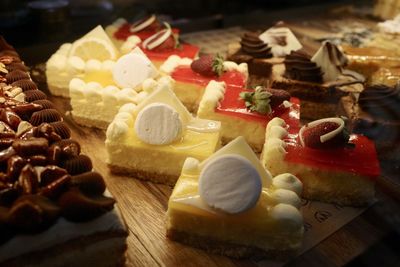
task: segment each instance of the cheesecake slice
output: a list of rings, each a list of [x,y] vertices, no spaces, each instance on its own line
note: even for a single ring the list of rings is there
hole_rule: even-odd
[[[74,120],[79,124],[88,127],[93,127],[102,129],[106,129],[118,112],[119,108],[125,104],[129,103],[133,103],[137,104],[147,97],[150,92],[162,84],[172,84],[173,80],[169,76],[161,77],[155,67],[138,47],[116,61],[111,61],[105,66],[98,61],[92,61],[90,67],[86,71],[81,78],[73,78],[69,84],[71,111]]]
[[[245,63],[237,64],[231,61],[224,61],[221,57],[209,55],[203,56],[194,61],[188,58],[183,58],[175,55],[168,58],[166,62],[160,67],[160,71],[165,74],[170,75],[175,81],[174,91],[178,98],[186,107],[190,112],[197,112],[198,107],[207,85],[212,80],[223,81],[230,86],[234,87],[245,88],[247,83],[248,75],[247,64]]]
[[[266,140],[261,157],[264,166],[274,175],[284,172],[290,172],[297,176],[302,182],[304,186],[303,193],[304,198],[343,205],[356,206],[365,205],[374,199],[375,191],[375,183],[380,174],[380,169],[374,143],[365,136],[353,134],[348,135],[344,127],[344,121],[339,118],[327,118],[311,122],[302,127],[299,132],[294,131],[281,118],[275,118],[268,123],[266,134]]]
[[[295,129],[300,127],[299,121],[300,115],[300,101],[296,98],[290,98],[290,94],[283,90],[277,90],[261,87],[254,89],[243,89],[229,86],[222,82],[211,81],[207,86],[204,94],[199,106],[198,115],[199,118],[221,121],[221,135],[222,143],[225,144],[239,136],[243,136],[254,151],[261,152],[265,141],[265,129],[268,123],[272,118],[277,117],[282,118]]]
[[[206,159],[187,158],[183,166],[182,171],[168,203],[167,218],[167,237],[172,240],[203,249],[209,252],[236,258],[243,258],[254,257],[259,259],[265,257],[283,259],[293,255],[301,247],[303,234],[303,219],[299,209],[301,203],[300,196],[302,188],[302,184],[296,177],[288,173],[282,174],[272,178],[269,172],[264,169],[257,157],[242,137],[239,137]]]
[[[126,174],[137,178],[170,185],[174,185],[180,173],[183,163],[187,157],[193,157],[204,159],[213,153],[220,145],[220,123],[216,121],[194,118],[176,97],[168,85],[163,85],[152,93],[138,105],[132,103],[122,106],[107,130],[105,142],[108,154],[107,161],[112,172]]]

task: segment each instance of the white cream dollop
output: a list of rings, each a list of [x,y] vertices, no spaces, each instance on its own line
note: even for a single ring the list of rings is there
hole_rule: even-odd
[[[138,46],[139,43],[141,43],[141,38],[135,35],[130,35],[125,42],[121,45],[120,50],[122,54],[126,54],[133,50],[134,48]]]
[[[303,223],[303,218],[300,212],[297,208],[293,206],[288,204],[281,203],[279,204],[278,204],[272,208],[270,213],[273,218],[283,223],[288,227],[292,227],[290,228],[295,229],[302,227]]]
[[[302,183],[295,175],[288,173],[284,173],[276,176],[273,179],[272,185],[276,188],[285,189],[290,190],[294,192],[299,196],[301,196],[302,191],[303,187]]]
[[[175,69],[176,67],[181,66],[190,66],[193,60],[189,58],[182,58],[176,55],[171,55],[160,67],[160,71],[161,71],[167,74],[171,74]]]
[[[211,160],[202,168],[199,179],[199,192],[202,199],[211,207],[230,214],[235,214],[247,211],[256,205],[261,193],[262,185],[261,178],[257,170],[248,159],[242,156],[234,154],[225,154]]]

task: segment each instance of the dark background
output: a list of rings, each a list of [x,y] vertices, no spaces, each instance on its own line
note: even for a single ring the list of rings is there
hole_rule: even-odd
[[[88,0],[57,0],[39,1],[17,0],[0,0],[0,33],[18,49],[27,63],[34,64],[45,60],[64,42],[70,42],[80,37],[99,24],[106,26],[119,17],[125,17],[128,21],[133,22],[147,14],[156,13],[176,27],[181,28],[181,33],[235,26],[242,26],[269,27],[278,20],[294,18],[302,16],[306,18],[313,9],[321,10],[321,6],[330,7],[336,5],[351,4],[358,2],[371,5],[372,0],[357,1],[333,0],[275,0],[271,1],[261,0],[232,1],[216,0]],[[41,2],[38,7],[36,2]],[[41,48],[39,53],[37,47]]]

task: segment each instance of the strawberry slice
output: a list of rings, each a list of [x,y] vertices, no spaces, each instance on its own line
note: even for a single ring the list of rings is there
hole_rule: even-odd
[[[321,141],[321,136],[332,132],[339,128],[341,125],[336,122],[324,120],[316,125],[310,127],[306,124],[304,129],[301,133],[304,146],[316,149],[331,149],[343,147],[347,145],[349,140],[349,135],[344,127],[342,131],[340,131],[324,142]]]
[[[205,55],[193,61],[191,65],[191,69],[195,72],[208,77],[219,76],[222,74],[223,70],[223,59],[217,55],[218,56],[210,55]]]

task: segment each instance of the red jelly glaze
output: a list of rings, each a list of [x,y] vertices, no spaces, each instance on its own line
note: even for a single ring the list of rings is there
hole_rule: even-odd
[[[252,91],[250,90],[243,90],[236,87],[228,86],[223,99],[215,110],[218,113],[225,114],[229,116],[233,116],[242,119],[254,121],[261,123],[266,126],[269,121],[275,117],[279,117],[283,119],[290,127],[291,131],[299,131],[300,104],[300,99],[292,97],[290,100],[293,106],[286,108],[282,105],[279,106],[273,109],[271,113],[263,115],[257,112],[252,112],[245,107],[245,102],[239,96],[240,92],[245,91]]]
[[[243,88],[246,84],[246,78],[243,74],[238,71],[231,71],[225,72],[220,76],[215,75],[214,77],[207,77],[193,71],[190,66],[179,66],[172,72],[171,76],[175,81],[196,84],[201,86],[206,87],[208,83],[212,80],[220,81],[224,81],[228,85],[232,87],[236,87]]]
[[[135,33],[131,32],[130,31],[131,24],[129,23],[125,23],[114,33],[114,37],[119,40],[125,41],[129,36],[135,35],[139,37],[142,41],[146,39],[156,33],[154,30],[149,30],[143,29],[142,31],[136,32]],[[179,34],[179,29],[173,28],[172,30],[174,34]]]
[[[173,55],[177,55],[182,58],[185,57],[190,58],[192,59],[196,57],[200,49],[196,46],[184,43],[185,44],[182,44],[177,48],[164,51],[160,52],[158,52],[146,49],[142,47],[141,48],[142,50],[150,60],[155,61],[165,61],[169,56]]]
[[[350,137],[350,142],[356,146],[354,147],[344,147],[331,150],[315,149],[301,146],[298,135],[294,135],[290,136],[285,140],[288,145],[286,148],[287,153],[284,160],[294,163],[297,163],[306,165],[329,171],[340,171],[362,175],[368,177],[372,180],[376,180],[380,173],[380,167],[376,152],[374,143],[365,136],[352,134]]]

